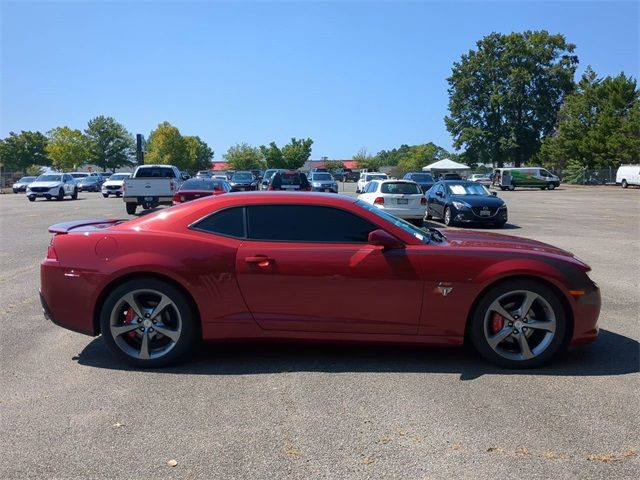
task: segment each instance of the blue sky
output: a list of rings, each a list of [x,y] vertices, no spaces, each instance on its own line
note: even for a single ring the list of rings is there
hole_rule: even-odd
[[[311,137],[314,141],[312,157],[349,158],[364,146],[371,153],[401,145],[432,141],[450,150],[453,143],[442,121],[447,112],[447,78],[454,63],[487,33],[544,29],[561,34],[577,46],[581,73],[589,63],[599,75],[615,75],[622,71],[637,78],[639,69],[639,2],[324,2],[80,2],[1,2],[1,89],[0,136],[5,137],[10,131],[31,130],[45,131],[60,125],[83,129],[90,118],[103,114],[114,117],[133,133],[148,134],[160,121],[170,121],[184,134],[201,136],[215,151],[215,158],[219,160],[230,145],[243,141],[255,145],[276,141],[280,146],[293,137]]]

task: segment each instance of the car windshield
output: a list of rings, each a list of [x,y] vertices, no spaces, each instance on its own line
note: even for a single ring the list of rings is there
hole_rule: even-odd
[[[180,190],[211,190],[222,189],[222,185],[220,181],[210,180],[187,180],[181,186]]]
[[[381,189],[381,193],[390,194],[421,194],[422,191],[418,185],[414,183],[404,182],[386,182],[382,184]]]
[[[19,179],[17,183],[25,183],[32,182],[34,181],[36,177],[30,176],[26,176],[28,177],[23,177],[20,179]]]
[[[271,178],[274,174],[277,171],[275,170],[266,170],[263,177],[263,180],[267,180]]]
[[[87,177],[90,175],[87,173],[72,173],[70,174],[74,179],[78,179]]]
[[[114,174],[109,177],[110,182],[112,180],[122,180],[129,177],[131,175],[125,174]]]
[[[486,187],[480,184],[468,183],[462,183],[458,184],[448,184],[447,187],[448,190],[451,195],[491,195],[491,194]]]
[[[80,180],[84,183],[95,183],[99,181],[99,177],[94,176],[90,176],[82,179]]]
[[[411,174],[411,179],[417,182],[433,182],[433,177],[429,174]]]
[[[45,174],[38,177],[37,177],[36,181],[41,182],[51,182],[55,181],[57,182],[61,181],[61,175],[49,174]]]
[[[323,180],[333,180],[333,177],[328,173],[314,173],[312,177],[312,178],[314,181]]]
[[[377,174],[379,175],[367,175],[365,178],[366,181],[379,180],[384,180],[388,178],[387,175],[381,174]]]
[[[238,172],[233,175],[232,180],[235,181],[252,181],[253,177],[254,176],[250,173],[246,172]]]
[[[430,243],[430,235],[426,231],[419,228],[404,220],[390,214],[372,205],[359,200],[356,200],[355,204],[366,210],[367,210],[382,218],[386,221],[402,229],[422,242],[426,244]]]

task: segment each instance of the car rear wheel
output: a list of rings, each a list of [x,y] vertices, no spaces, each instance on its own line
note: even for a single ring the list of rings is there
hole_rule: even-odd
[[[136,214],[135,213],[137,208],[137,204],[131,202],[127,202],[126,205],[126,210],[127,214],[132,215]]]
[[[129,364],[137,367],[150,368],[165,366],[183,356],[193,347],[197,336],[196,317],[185,295],[173,286],[161,280],[150,278],[141,278],[128,281],[117,288],[108,296],[102,307],[100,317],[101,332],[108,347],[116,356]]]
[[[443,220],[446,226],[453,226],[454,222],[452,218],[452,213],[450,208],[446,206],[445,210]]]
[[[531,280],[517,280],[503,283],[489,290],[480,300],[473,313],[469,333],[472,343],[482,356],[492,362],[507,368],[529,368],[541,366],[557,354],[563,343],[566,330],[566,318],[561,302],[553,291],[541,283]]]

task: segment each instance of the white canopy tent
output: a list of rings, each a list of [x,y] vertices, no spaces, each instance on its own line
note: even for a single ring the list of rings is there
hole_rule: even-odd
[[[469,166],[454,161],[450,159],[445,159],[435,162],[422,168],[422,171],[429,172],[433,174],[448,173],[446,172],[457,173],[469,173],[471,170]]]

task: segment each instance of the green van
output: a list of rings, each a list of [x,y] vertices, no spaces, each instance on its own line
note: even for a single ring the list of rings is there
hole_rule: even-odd
[[[514,167],[512,168],[498,168],[494,170],[494,177],[493,184],[499,187],[503,190],[513,190],[517,187],[528,187],[553,190],[560,185],[559,177],[540,167],[525,167],[519,168]],[[509,182],[509,176],[511,177]]]

